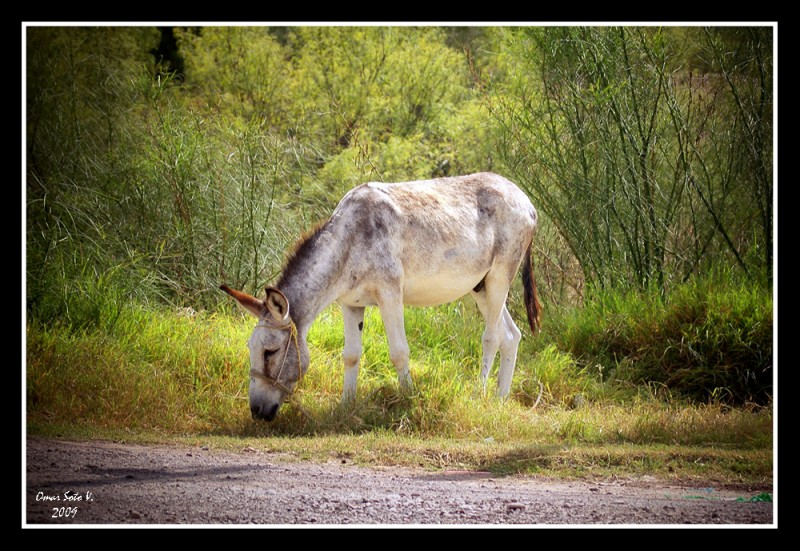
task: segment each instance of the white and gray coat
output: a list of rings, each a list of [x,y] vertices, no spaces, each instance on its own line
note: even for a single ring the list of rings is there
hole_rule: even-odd
[[[267,287],[264,301],[225,286],[220,287],[260,320],[248,343],[251,361],[250,404],[253,417],[272,420],[308,367],[310,359],[306,337],[313,320],[334,300],[341,305],[344,323],[344,379],[343,400],[354,399],[362,347],[361,342],[365,306],[378,306],[385,328],[392,362],[402,386],[410,387],[409,349],[404,328],[404,305],[430,306],[451,302],[469,293],[473,296],[485,320],[481,379],[484,389],[497,351],[501,353],[497,393],[502,398],[509,394],[521,334],[505,306],[509,288],[521,264],[528,324],[533,332],[539,326],[540,309],[529,257],[538,214],[525,193],[510,181],[494,173],[479,173],[471,175],[401,183],[366,183],[347,192],[329,219],[299,241],[274,287]]]

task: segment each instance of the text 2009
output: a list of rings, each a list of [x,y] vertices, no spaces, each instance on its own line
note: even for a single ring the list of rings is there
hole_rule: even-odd
[[[52,518],[76,518],[78,507],[52,507],[53,513]]]

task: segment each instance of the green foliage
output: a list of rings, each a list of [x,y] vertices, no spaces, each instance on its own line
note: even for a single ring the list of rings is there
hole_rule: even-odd
[[[175,29],[186,77],[175,82],[155,66],[152,54],[160,35],[155,28],[31,28],[27,30],[27,194],[30,279],[55,257],[81,260],[61,272],[79,273],[89,250],[106,253],[90,260],[100,272],[134,255],[158,275],[150,295],[178,302],[199,302],[222,276],[255,290],[276,273],[289,236],[281,228],[325,217],[342,194],[363,180],[402,180],[493,169],[494,158],[531,193],[543,216],[538,243],[546,289],[556,303],[580,301],[584,284],[648,286],[651,279],[664,288],[708,270],[714,262],[734,263],[750,274],[771,270],[772,142],[771,30],[767,28],[694,28],[578,27],[544,28],[326,27],[268,28],[235,26]],[[55,253],[66,247],[80,252]]]
[[[271,128],[283,129],[289,124],[291,112],[287,109],[289,86],[289,63],[279,42],[264,27],[205,27],[201,29],[181,29],[177,31],[177,39],[180,50],[186,59],[185,68],[196,105],[211,108],[232,118],[248,121],[254,118]]]
[[[527,188],[535,202],[558,229],[581,268],[585,282],[596,285],[648,287],[652,281],[662,288],[708,270],[713,263],[735,265],[747,274],[771,270],[772,132],[771,29],[743,28],[735,41],[719,29],[676,30],[632,27],[553,27],[506,30],[501,38],[506,48],[507,78],[484,80],[487,107],[498,124],[498,152],[508,173]],[[715,61],[698,77],[687,64],[686,48]]]
[[[438,118],[443,111],[467,94],[466,68],[457,53],[444,45],[442,32],[434,28],[389,27],[303,27],[293,30],[291,42],[298,53],[295,57],[294,94],[298,101],[298,115],[303,124],[299,126],[307,133],[332,137],[337,145],[346,147],[352,144],[358,131],[366,131],[377,141],[383,141],[390,135],[405,137],[424,129]],[[327,113],[327,117],[318,117],[319,112]]]
[[[419,387],[413,398],[399,396],[377,314],[369,314],[362,379],[367,386],[355,410],[339,409],[341,336],[335,309],[312,332],[319,364],[302,401],[312,420],[292,407],[273,430],[281,433],[390,430],[405,434],[498,435],[533,439],[539,410],[559,411],[556,432],[565,438],[637,440],[638,430],[602,428],[580,408],[615,398],[630,399],[629,383],[644,383],[643,393],[684,395],[715,403],[770,402],[772,305],[757,282],[769,278],[772,251],[771,30],[741,29],[330,27],[264,28],[236,26],[175,29],[185,71],[179,80],[152,59],[160,33],[149,27],[33,27],[26,29],[26,298],[32,418],[40,420],[76,409],[87,422],[123,426],[143,404],[154,414],[142,424],[162,428],[162,421],[191,432],[221,426],[232,432],[248,427],[242,379],[231,371],[245,337],[229,318],[210,313],[230,308],[217,289],[221,282],[256,293],[278,276],[285,251],[304,229],[328,216],[341,195],[366,180],[398,181],[497,169],[526,187],[541,214],[533,258],[547,319],[542,338],[523,340],[510,405],[500,406],[483,397],[476,384],[482,322],[470,301],[428,311],[408,310],[406,324],[419,355],[411,362]],[[714,265],[733,266],[750,276],[748,284],[702,283]],[[176,320],[157,312],[166,305],[205,313]],[[673,431],[659,413],[639,428]],[[510,308],[520,303],[518,287],[511,291]]]
[[[132,225],[139,223],[120,193],[128,181],[137,177],[137,168],[130,163],[127,154],[138,140],[138,132],[126,123],[139,103],[144,101],[150,78],[141,78],[153,66],[146,49],[156,43],[158,34],[155,29],[129,29],[124,32],[101,28],[28,28],[27,33],[27,105],[26,254],[27,306],[32,309],[43,308],[43,314],[56,317],[75,313],[83,324],[85,316],[76,313],[93,310],[98,296],[93,290],[105,288],[104,281],[122,279],[122,272],[115,267],[138,263],[141,257],[131,248],[109,246]],[[98,281],[88,287],[84,284],[92,275]],[[87,306],[79,306],[80,297],[85,297]],[[136,268],[130,275],[142,275]]]
[[[88,423],[99,428],[124,426],[132,429],[179,430],[191,426],[195,429],[214,426],[218,415],[246,402],[246,371],[238,370],[234,355],[229,354],[232,342],[241,343],[246,340],[246,326],[237,326],[231,318],[201,317],[189,309],[181,310],[171,319],[166,319],[145,309],[127,306],[113,327],[75,332],[59,323],[51,325],[38,320],[30,320],[28,336],[29,373],[26,379],[29,410],[35,420],[39,415],[69,418],[77,425]]]
[[[754,403],[769,405],[772,398],[773,363],[772,350],[773,336],[772,297],[768,290],[746,283],[732,284],[720,278],[709,278],[680,288],[672,292],[667,300],[662,300],[657,293],[607,292],[593,296],[584,309],[576,310],[561,320],[561,326],[554,330],[560,347],[569,352],[600,377],[637,384],[660,385],[669,393],[704,401],[734,404]]]
[[[223,281],[255,292],[276,277],[285,251],[303,228],[328,215],[339,198],[352,187],[367,180],[402,180],[483,169],[490,147],[480,137],[484,126],[468,82],[464,59],[445,43],[445,33],[437,28],[367,27],[269,29],[252,27],[213,27],[175,30],[186,73],[180,81],[158,70],[150,54],[160,38],[156,28],[32,28],[28,30],[28,151],[27,206],[28,308],[35,309],[67,300],[63,289],[78,284],[87,265],[98,275],[135,261],[130,281],[117,284],[145,299],[192,305],[215,303],[217,285]]]
[[[27,423],[31,431],[84,431],[139,432],[176,435],[262,436],[383,435],[416,437],[422,441],[439,438],[526,445],[601,444],[681,444],[687,446],[715,444],[745,450],[770,450],[772,445],[770,407],[734,410],[715,404],[666,403],[654,395],[609,392],[612,381],[599,382],[569,355],[550,344],[534,355],[522,349],[510,400],[502,401],[482,392],[478,383],[479,359],[475,335],[480,333],[479,315],[459,305],[433,309],[408,309],[414,390],[408,395],[399,389],[377,310],[369,310],[365,321],[363,357],[356,402],[339,404],[342,387],[342,328],[339,308],[326,309],[309,332],[312,363],[292,402],[284,405],[277,419],[270,424],[251,420],[247,401],[248,337],[255,322],[237,309],[215,313],[184,309],[145,308],[122,304],[113,323],[78,327],[35,317],[27,322]]]

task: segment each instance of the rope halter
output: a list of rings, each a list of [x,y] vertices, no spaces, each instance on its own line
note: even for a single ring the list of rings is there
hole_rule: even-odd
[[[299,376],[297,382],[303,377],[303,371],[301,367],[301,363],[300,350],[298,342],[298,332],[295,323],[290,319],[286,322],[278,323],[271,319],[260,317],[256,327],[263,327],[281,330],[286,329],[290,329],[290,337],[287,341],[283,352],[283,356],[280,367],[276,376],[274,377],[255,369],[251,366],[249,373],[250,377],[260,379],[284,393],[285,397],[285,401],[289,401],[294,391],[289,389],[279,381],[285,366],[290,344],[294,342],[297,353]]]

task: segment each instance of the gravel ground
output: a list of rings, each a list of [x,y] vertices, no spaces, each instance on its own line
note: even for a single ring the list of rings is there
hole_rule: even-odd
[[[557,481],[535,477],[494,477],[485,472],[461,471],[433,472],[403,468],[365,468],[338,461],[325,464],[286,462],[277,455],[246,448],[237,454],[194,447],[128,445],[101,441],[81,442],[28,438],[23,526],[30,527],[46,524],[113,525],[147,524],[167,525],[188,524],[227,525],[237,524],[310,526],[317,525],[458,525],[475,524],[495,526],[544,525],[744,525],[777,526],[772,503],[748,501],[771,488],[721,486],[710,484],[683,486],[666,484],[651,477],[603,482]]]

